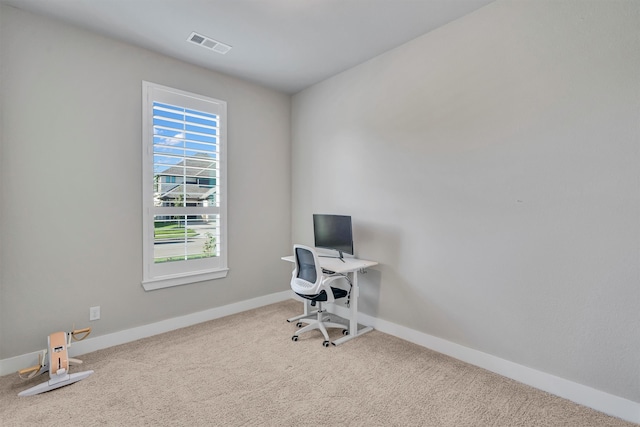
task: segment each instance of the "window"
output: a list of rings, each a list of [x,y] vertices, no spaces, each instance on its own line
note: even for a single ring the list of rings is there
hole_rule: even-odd
[[[143,285],[146,290],[150,290],[224,277],[227,273],[225,144],[226,140],[226,102],[146,82],[143,82],[143,271]]]

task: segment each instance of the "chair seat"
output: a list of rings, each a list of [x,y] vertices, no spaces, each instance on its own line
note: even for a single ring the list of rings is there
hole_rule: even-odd
[[[321,302],[327,301],[327,296],[326,291],[322,290],[319,294],[313,295],[308,295],[297,293],[300,297],[316,302],[320,301]],[[346,297],[348,293],[346,290],[339,288],[331,287],[331,289],[335,299]]]

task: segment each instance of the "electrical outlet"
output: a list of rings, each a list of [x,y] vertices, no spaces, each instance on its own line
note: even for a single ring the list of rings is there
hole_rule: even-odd
[[[100,306],[93,306],[95,307],[90,307],[90,312],[89,319],[90,321],[99,320],[100,318]]]

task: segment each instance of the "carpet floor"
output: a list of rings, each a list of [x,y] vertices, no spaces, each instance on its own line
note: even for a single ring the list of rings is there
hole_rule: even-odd
[[[296,327],[284,320],[301,312],[301,303],[290,300],[83,355],[84,365],[70,369],[72,373],[92,369],[94,374],[82,381],[53,391],[30,397],[17,397],[19,392],[47,380],[46,374],[28,381],[19,380],[17,374],[0,378],[0,423],[3,427],[24,426],[260,426],[510,426],[630,427],[635,425],[582,406],[375,330],[340,346],[323,348],[321,334],[316,331],[301,335],[298,343],[291,340]],[[341,330],[334,330],[333,339],[341,336]]]

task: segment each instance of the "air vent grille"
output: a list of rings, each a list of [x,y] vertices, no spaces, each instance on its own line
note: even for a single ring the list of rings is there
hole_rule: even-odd
[[[232,47],[203,35],[193,32],[192,32],[187,41],[198,45],[214,51],[221,54],[226,54]]]

